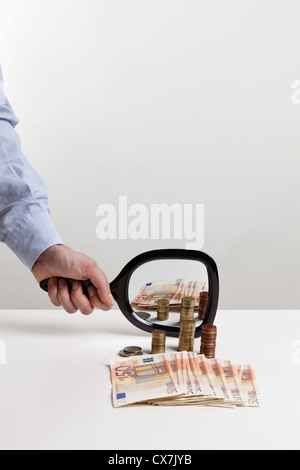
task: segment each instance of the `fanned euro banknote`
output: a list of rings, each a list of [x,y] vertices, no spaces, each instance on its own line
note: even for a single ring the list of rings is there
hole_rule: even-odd
[[[199,301],[200,293],[208,290],[207,282],[198,281],[194,281],[187,279],[182,279],[178,278],[178,279],[165,280],[150,282],[142,286],[139,292],[133,300],[132,304],[137,306],[150,308],[157,307],[157,301],[163,298],[168,300],[171,307],[180,305],[182,298],[187,296],[195,298],[195,306],[199,306]]]
[[[123,360],[119,358],[112,359],[111,364],[112,393],[114,408],[132,404],[145,404],[161,406],[182,406],[194,405],[232,408],[236,406],[261,406],[254,369],[249,365],[236,366],[230,360],[207,359],[202,355],[186,351],[170,353],[147,355],[127,358]]]

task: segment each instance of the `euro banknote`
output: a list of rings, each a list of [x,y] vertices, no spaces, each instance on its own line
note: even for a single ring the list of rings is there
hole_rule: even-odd
[[[207,359],[202,355],[186,351],[170,353],[148,355],[119,359],[112,359],[111,364],[112,394],[114,408],[134,404],[145,404],[161,406],[171,406],[190,405],[224,407],[230,408],[238,406],[261,406],[255,373],[251,365],[235,366],[230,360]]]
[[[132,357],[124,360],[118,358],[111,361],[111,376],[113,391],[113,401],[114,407],[118,407],[142,401],[146,399],[151,399],[174,396],[183,393],[183,389],[179,385],[171,366],[170,361],[165,354],[152,355]]]
[[[194,297],[195,301],[195,307],[199,306],[200,293],[208,290],[207,282],[188,280],[190,279],[182,279],[178,278],[178,279],[150,282],[142,286],[139,292],[133,300],[132,304],[142,307],[156,307],[158,299],[164,298],[169,300],[170,306],[180,305],[181,301],[183,297]]]

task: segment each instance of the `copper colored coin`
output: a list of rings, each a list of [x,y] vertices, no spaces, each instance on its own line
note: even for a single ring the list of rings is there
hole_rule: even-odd
[[[199,306],[198,315],[199,319],[204,320],[207,309],[208,301],[208,292],[202,292],[200,293],[199,302]]]
[[[206,324],[201,326],[202,330],[210,332],[211,331],[216,331],[217,329],[218,328],[214,325],[213,325]]]
[[[217,329],[215,325],[208,325],[206,324],[201,326],[202,334],[201,341],[200,354],[202,354],[207,358],[215,358],[216,343],[217,333]]]

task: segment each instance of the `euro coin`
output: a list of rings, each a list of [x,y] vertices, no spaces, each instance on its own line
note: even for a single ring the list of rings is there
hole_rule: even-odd
[[[202,333],[201,340],[200,354],[203,354],[206,358],[210,359],[214,359],[215,357],[216,346],[217,334],[217,329],[215,325],[202,325],[201,330]]]
[[[135,312],[140,318],[144,320],[148,320],[151,316],[151,314],[146,312]]]
[[[130,357],[143,355],[143,354],[142,350],[138,352],[134,353],[129,353],[125,351],[125,349],[122,350],[118,352],[119,356],[124,357]]]
[[[198,315],[199,319],[204,320],[206,314],[208,302],[208,292],[205,291],[200,293],[199,306]]]
[[[164,299],[159,299],[157,303],[157,319],[161,321],[168,320],[169,318],[169,303],[168,299],[166,299],[162,298]]]
[[[187,320],[192,320],[194,319],[194,315],[195,301],[194,297],[183,297],[181,301],[180,314],[180,321]]]
[[[137,346],[128,346],[124,348],[124,351],[127,353],[134,354],[138,353],[142,351],[142,348]]]
[[[157,329],[152,331],[152,346],[151,353],[154,354],[164,353],[165,351],[166,336],[166,332],[163,330],[159,330]]]
[[[193,352],[194,348],[194,342],[196,325],[195,320],[181,320],[180,325],[179,342],[178,347],[178,351],[189,351]]]

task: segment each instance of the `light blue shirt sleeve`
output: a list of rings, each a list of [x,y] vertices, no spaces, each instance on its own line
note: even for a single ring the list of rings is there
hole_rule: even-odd
[[[47,189],[41,177],[30,164],[22,153],[19,136],[15,130],[18,120],[5,96],[2,73],[0,64],[0,241],[5,243],[30,270],[39,256],[51,246],[63,243],[51,219],[48,206],[48,198]]]

